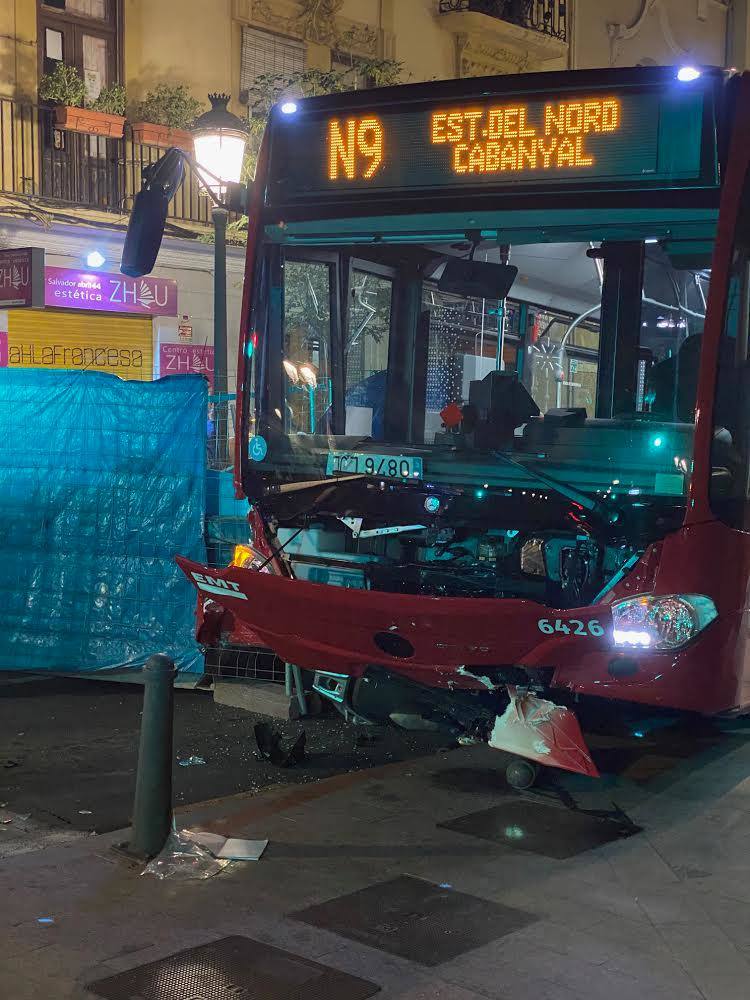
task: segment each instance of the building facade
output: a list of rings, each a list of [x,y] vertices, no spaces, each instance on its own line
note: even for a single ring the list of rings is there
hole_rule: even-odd
[[[234,112],[246,115],[257,78],[290,78],[306,70],[349,70],[360,87],[373,84],[372,64],[397,61],[403,82],[532,71],[693,61],[744,68],[748,63],[748,0],[158,0],[4,0],[0,11],[0,248],[39,246],[46,251],[45,308],[0,311],[0,364],[95,368],[133,379],[211,368],[213,310],[209,205],[191,174],[174,200],[158,265],[149,280],[124,283],[117,272],[127,220],[143,167],[162,153],[137,130],[135,105],[158,85],[184,85],[205,107],[208,92],[227,92]],[[113,83],[124,83],[128,107],[122,136],[106,134],[85,121],[72,130],[39,94],[40,79],[61,63],[77,68],[90,101]],[[234,367],[243,264],[241,247],[228,253],[229,374]]]

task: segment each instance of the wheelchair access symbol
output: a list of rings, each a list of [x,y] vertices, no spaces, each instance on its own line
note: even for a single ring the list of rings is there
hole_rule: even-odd
[[[260,462],[264,460],[267,454],[268,448],[266,440],[261,436],[255,436],[250,440],[249,447],[249,455],[251,459],[256,462]]]

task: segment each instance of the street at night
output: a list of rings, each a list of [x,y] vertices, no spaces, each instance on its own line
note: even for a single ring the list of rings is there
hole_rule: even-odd
[[[1,0],[0,26],[0,1000],[748,1000],[750,968],[750,0]]]

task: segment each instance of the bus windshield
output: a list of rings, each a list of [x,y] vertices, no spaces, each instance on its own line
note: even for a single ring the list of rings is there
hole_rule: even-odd
[[[567,496],[620,507],[624,504],[684,504],[692,466],[693,426],[701,341],[710,276],[711,242],[641,239],[613,242],[581,239],[580,228],[573,241],[509,244],[469,236],[464,240],[318,246],[307,250],[268,243],[256,293],[254,326],[268,330],[256,351],[256,422],[250,433],[266,443],[262,464],[250,463],[269,488],[355,475],[411,485],[427,483],[482,491],[562,487]]]

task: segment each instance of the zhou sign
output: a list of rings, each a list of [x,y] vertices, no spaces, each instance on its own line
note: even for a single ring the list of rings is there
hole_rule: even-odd
[[[156,277],[129,278],[123,275],[83,271],[59,267],[45,267],[45,305],[56,307],[158,316],[177,316],[177,284],[175,280]]]
[[[169,344],[160,344],[159,359],[159,376],[163,377],[171,375],[192,374],[204,375],[208,379],[210,391],[213,391],[214,365],[214,346],[201,345]]]
[[[44,269],[44,250],[39,248],[16,249],[0,250],[0,308],[27,307],[35,307],[44,305],[43,279]]]

